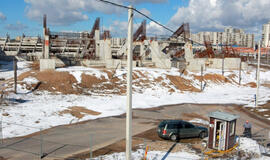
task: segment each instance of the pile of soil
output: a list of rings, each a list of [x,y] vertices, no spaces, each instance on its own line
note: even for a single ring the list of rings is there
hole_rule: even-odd
[[[39,61],[34,61],[31,65],[32,70],[38,71],[40,69],[40,65]]]
[[[200,89],[196,88],[195,87],[191,85],[191,83],[192,85],[191,80],[188,80],[178,76],[175,76],[167,75],[167,77],[176,88],[182,91],[200,92]]]
[[[213,81],[211,82],[220,83],[231,83],[231,81],[229,79],[222,75],[216,74],[205,74],[203,77],[204,80]]]
[[[257,86],[258,85],[254,82],[250,82],[246,84],[243,86],[248,86],[252,88],[256,88]]]
[[[61,116],[64,114],[70,114],[75,117],[79,119],[83,118],[86,114],[89,115],[99,115],[102,113],[91,110],[84,108],[86,107],[76,106],[72,106],[74,107],[69,107],[69,109],[64,110],[60,112],[59,113],[60,117]]]
[[[41,83],[38,89],[41,90],[46,90],[52,92],[60,92],[64,94],[77,94],[81,93],[80,91],[75,89],[75,87],[73,87],[77,81],[74,76],[73,76],[67,72],[46,71],[45,71],[43,71],[37,73],[36,77]]]

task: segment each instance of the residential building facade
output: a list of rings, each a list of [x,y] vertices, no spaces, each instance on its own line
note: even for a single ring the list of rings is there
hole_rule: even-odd
[[[247,47],[251,48],[254,47],[254,34],[246,34],[243,29],[238,29],[231,27],[226,27],[224,30],[224,32],[200,32],[193,34],[191,34],[191,39],[202,44],[204,43],[206,37],[212,44],[213,45],[237,45],[243,47]]]

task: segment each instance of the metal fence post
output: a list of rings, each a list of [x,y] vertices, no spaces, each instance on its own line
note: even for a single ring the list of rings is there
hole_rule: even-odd
[[[44,158],[43,157],[43,140],[42,133],[42,129],[40,129],[40,159]]]

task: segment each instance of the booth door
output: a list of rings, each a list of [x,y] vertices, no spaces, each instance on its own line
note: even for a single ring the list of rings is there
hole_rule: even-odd
[[[215,133],[213,137],[213,148],[220,150],[225,150],[226,134],[226,121],[219,120],[215,119],[215,123],[214,132]]]
[[[221,123],[220,124],[220,134],[221,132],[220,136],[218,150],[225,150],[226,135],[226,122],[225,121]]]

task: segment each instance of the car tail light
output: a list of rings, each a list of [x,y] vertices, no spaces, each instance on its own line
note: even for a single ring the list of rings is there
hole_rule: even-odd
[[[163,133],[163,135],[166,135],[167,132],[164,128]]]
[[[163,135],[166,135],[167,131],[167,125],[169,124],[166,124],[165,128],[163,130]]]

